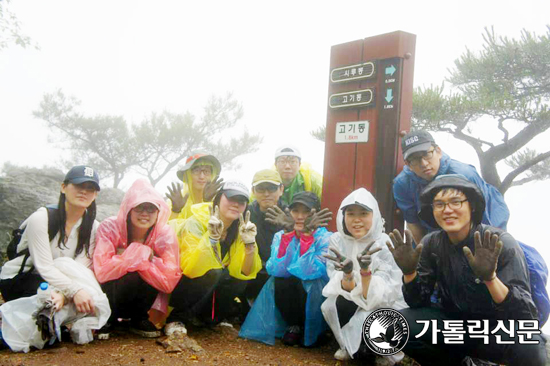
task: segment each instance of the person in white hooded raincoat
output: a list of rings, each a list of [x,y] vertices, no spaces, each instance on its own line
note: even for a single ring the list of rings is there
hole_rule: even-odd
[[[347,257],[352,260],[347,262],[347,269],[343,270],[338,260],[327,260],[327,272],[330,280],[324,288],[322,294],[327,298],[321,307],[324,318],[331,328],[340,347],[334,357],[338,359],[350,359],[358,352],[362,342],[362,326],[369,313],[380,308],[390,308],[399,309],[406,308],[401,289],[402,281],[402,273],[385,244],[390,239],[384,232],[383,222],[376,199],[365,188],[359,188],[347,196],[342,202],[337,214],[337,232],[330,237],[330,248],[335,248],[343,263]],[[372,253],[368,258],[371,262],[366,271],[360,264],[358,258]],[[387,364],[392,364],[404,357],[401,353],[394,356],[386,357]]]

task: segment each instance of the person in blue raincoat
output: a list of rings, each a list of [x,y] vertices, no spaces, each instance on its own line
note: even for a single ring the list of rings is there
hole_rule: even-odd
[[[268,221],[286,228],[275,234],[271,248],[271,256],[267,263],[267,272],[271,276],[260,293],[241,328],[239,336],[273,345],[276,338],[282,338],[282,342],[287,345],[297,345],[312,346],[326,327],[321,310],[321,305],[324,300],[322,290],[328,281],[326,266],[326,260],[323,256],[327,251],[331,234],[324,228],[332,218],[332,213],[326,209],[320,210],[319,200],[315,194],[310,192],[299,192],[293,198],[286,213],[277,207],[268,209],[266,216]]]

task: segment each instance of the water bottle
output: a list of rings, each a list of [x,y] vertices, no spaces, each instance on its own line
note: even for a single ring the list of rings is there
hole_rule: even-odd
[[[51,295],[49,286],[47,282],[42,282],[39,286],[38,290],[37,291],[37,302],[39,306],[43,305],[45,302],[51,298]]]

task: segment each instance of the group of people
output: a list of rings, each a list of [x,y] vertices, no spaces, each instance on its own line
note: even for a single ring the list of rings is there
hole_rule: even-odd
[[[321,207],[322,177],[301,160],[300,149],[286,144],[275,151],[275,168],[258,171],[253,177],[251,193],[245,183],[220,179],[221,165],[213,155],[199,154],[190,157],[177,174],[182,182],[168,187],[167,201],[146,181],[138,179],[126,193],[117,216],[95,222],[95,199],[100,189],[97,171],[84,165],[72,168],[64,179],[57,208],[40,208],[23,223],[24,232],[17,251],[21,254],[3,265],[0,275],[0,291],[7,302],[0,309],[5,320],[10,306],[36,294],[41,281],[51,286],[50,315],[69,307],[82,316],[67,318],[65,324],[72,334],[83,330],[77,323],[88,318],[87,327],[105,335],[123,319],[128,320],[130,330],[146,337],[188,332],[186,325],[214,325],[224,321],[243,320],[239,336],[272,344],[280,337],[285,345],[316,346],[330,328],[339,346],[333,357],[340,360],[368,356],[368,350],[362,338],[363,323],[371,312],[385,307],[401,311],[411,328],[411,336],[403,351],[423,365],[460,364],[466,356],[512,365],[544,365],[547,359],[544,336],[533,334],[538,344],[520,344],[512,334],[512,345],[494,342],[503,332],[490,333],[488,344],[466,335],[463,344],[447,344],[439,332],[436,345],[427,333],[416,320],[436,320],[443,329],[443,320],[487,320],[492,326],[501,320],[540,319],[541,309],[531,295],[530,275],[523,249],[505,229],[510,214],[501,194],[479,176],[474,167],[449,158],[426,131],[413,131],[401,139],[405,169],[394,179],[393,194],[410,230],[386,232],[376,198],[364,187],[348,193],[336,213],[336,233],[326,229],[334,214]],[[403,352],[375,359],[378,365],[392,365],[403,359]],[[47,339],[40,339],[29,345],[42,349]],[[80,278],[96,278],[99,285],[93,286]]]

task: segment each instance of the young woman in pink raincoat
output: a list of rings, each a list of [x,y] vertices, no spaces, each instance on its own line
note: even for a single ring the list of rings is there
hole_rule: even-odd
[[[168,297],[180,279],[178,242],[174,231],[167,225],[170,209],[150,183],[140,179],[135,182],[127,192],[123,200],[117,217],[111,217],[102,222],[97,232],[97,242],[93,258],[93,265],[96,276],[108,298],[112,310],[111,323],[118,318],[131,318],[130,330],[145,337],[159,337],[160,333],[155,325],[162,321],[167,313]]]

